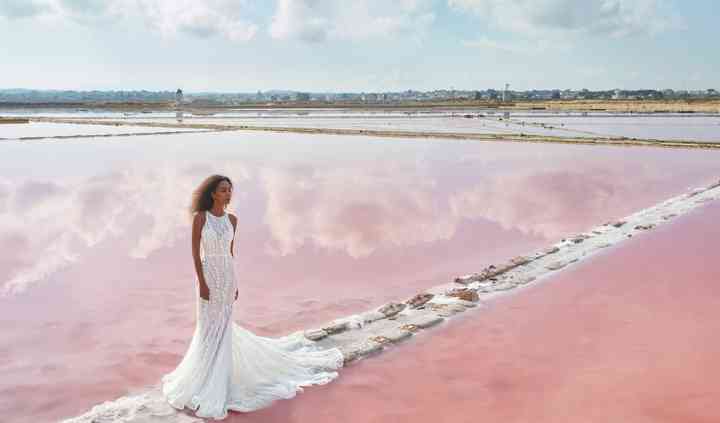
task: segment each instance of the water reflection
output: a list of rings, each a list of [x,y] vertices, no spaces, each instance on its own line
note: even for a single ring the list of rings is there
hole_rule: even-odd
[[[644,186],[652,186],[662,178],[657,169],[642,169],[632,178],[626,178],[624,170],[615,166],[600,167],[592,166],[582,171],[568,170],[553,166],[542,169],[525,170],[499,175],[492,175],[484,183],[452,195],[450,201],[452,214],[473,220],[483,218],[498,223],[506,230],[518,230],[524,234],[539,236],[549,240],[559,239],[570,232],[588,230],[588,225],[601,223],[615,212],[622,201],[629,201]]]
[[[340,418],[347,423],[411,421],[416,423],[489,421],[494,422],[720,422],[720,408],[717,404],[720,386],[711,375],[720,372],[718,331],[719,289],[716,281],[720,266],[709,258],[720,246],[720,206],[711,204],[663,230],[654,231],[554,277],[541,286],[493,301],[480,313],[457,317],[439,332],[420,335],[375,357],[353,364],[331,385],[308,390],[300,397],[248,415],[231,414],[229,422],[336,422]]]
[[[235,320],[259,334],[276,335],[316,324],[410,294],[486,264],[546,246],[548,241],[633,211],[717,178],[717,158],[711,152],[441,141],[378,140],[373,138],[240,133],[220,133],[151,137],[130,137],[113,142],[16,143],[1,146],[0,203],[0,281],[6,294],[0,308],[0,394],[13,395],[15,415],[27,416],[27,406],[39,422],[77,413],[100,401],[124,394],[127,389],[154,383],[183,353],[193,329],[195,283],[189,247],[189,219],[186,212],[191,191],[208,173],[227,173],[236,184],[232,208],[239,218],[236,264],[241,296],[235,311]]]
[[[296,253],[301,246],[308,244],[314,247],[340,251],[354,258],[365,257],[382,248],[391,249],[431,243],[438,240],[449,240],[453,235],[457,226],[456,220],[448,211],[445,197],[437,193],[430,175],[422,175],[419,168],[397,169],[380,164],[368,169],[317,169],[299,168],[283,170],[277,169],[262,169],[261,180],[267,196],[267,206],[264,220],[270,232],[269,251],[284,255]]]
[[[206,174],[219,171],[230,175],[237,184],[233,207],[240,216],[238,250],[263,257],[261,261],[250,263],[252,267],[293,255],[305,256],[308,263],[328,253],[366,261],[362,265],[373,266],[374,254],[433,248],[456,238],[460,227],[496,225],[505,233],[493,235],[498,239],[514,237],[526,241],[554,240],[611,218],[625,214],[712,178],[715,167],[710,154],[688,151],[632,150],[592,147],[482,145],[478,143],[458,143],[444,148],[453,154],[433,159],[434,150],[442,150],[441,145],[391,152],[386,161],[346,160],[331,163],[309,156],[291,163],[281,160],[256,163],[241,157],[210,160],[186,155],[131,163],[121,162],[114,167],[79,177],[65,177],[61,168],[45,179],[10,176],[0,179],[0,243],[8,248],[0,273],[4,293],[18,293],[71,264],[81,265],[90,249],[101,246],[109,254],[142,260],[161,250],[174,250],[177,240],[187,238],[189,193]],[[666,168],[682,162],[689,163],[669,173]],[[480,257],[490,251],[475,251],[473,256]],[[592,149],[593,156],[576,156]]]

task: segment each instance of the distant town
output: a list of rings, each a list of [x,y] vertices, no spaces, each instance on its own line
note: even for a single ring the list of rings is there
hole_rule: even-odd
[[[412,102],[477,101],[492,101],[503,102],[518,101],[587,100],[672,100],[695,99],[715,100],[720,99],[720,92],[714,89],[698,90],[693,91],[668,89],[660,90],[647,89],[639,90],[603,90],[597,91],[585,89],[578,90],[562,89],[517,91],[506,89],[464,90],[444,89],[428,91],[411,90],[390,92],[367,92],[319,93],[277,90],[248,93],[182,92],[182,90],[160,91],[135,90],[103,91],[0,89],[0,105],[44,103],[86,103],[90,102],[111,103],[160,103],[181,101],[184,105],[229,106],[248,104],[280,104],[288,102],[321,104],[326,103],[385,104],[394,104]]]

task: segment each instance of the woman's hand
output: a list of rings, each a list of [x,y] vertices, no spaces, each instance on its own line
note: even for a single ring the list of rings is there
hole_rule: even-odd
[[[199,294],[201,298],[207,301],[209,301],[209,288],[206,283],[203,280],[200,284],[199,290]]]

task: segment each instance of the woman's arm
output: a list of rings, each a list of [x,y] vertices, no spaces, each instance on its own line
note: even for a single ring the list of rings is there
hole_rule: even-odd
[[[204,213],[198,213],[194,216],[192,228],[192,253],[195,269],[199,284],[199,293],[200,297],[208,301],[209,301],[209,288],[207,285],[205,280],[200,257],[200,246],[202,229],[205,222],[205,217]]]
[[[231,242],[230,250],[231,256],[235,257],[234,256],[234,243],[235,233],[237,225],[237,217],[232,214],[228,214],[233,227],[233,238]]]
[[[233,226],[233,238],[231,242],[230,250],[231,256],[235,257],[234,256],[234,243],[235,233],[237,225],[237,217],[232,214],[228,214],[231,222]],[[237,300],[238,296],[238,290],[236,287],[235,300]]]

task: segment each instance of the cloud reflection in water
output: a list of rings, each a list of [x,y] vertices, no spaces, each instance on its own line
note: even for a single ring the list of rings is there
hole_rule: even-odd
[[[709,172],[701,159],[696,170],[670,174],[662,156],[673,152],[680,160],[701,157],[693,152],[624,151],[619,149],[597,149],[598,154],[579,157],[564,149],[549,153],[534,146],[491,147],[472,145],[498,154],[470,154],[434,160],[430,150],[392,161],[332,161],[305,159],[293,161],[255,162],[233,157],[214,161],[203,160],[146,162],[81,177],[56,176],[51,179],[0,179],[0,243],[6,251],[0,273],[4,293],[20,292],[69,265],[81,263],[91,248],[109,245],[113,254],[140,260],[175,245],[177,240],[190,234],[187,208],[192,190],[211,172],[227,173],[236,183],[233,205],[240,215],[239,243],[254,241],[242,250],[253,249],[275,258],[296,254],[313,254],[302,247],[338,252],[354,259],[366,259],[378,252],[430,246],[439,241],[452,241],[462,225],[479,221],[496,224],[506,231],[517,231],[519,236],[554,240],[677,193]],[[242,236],[247,233],[260,234],[253,239]]]

